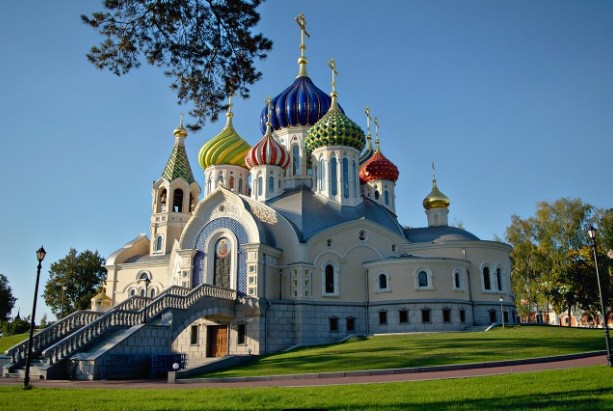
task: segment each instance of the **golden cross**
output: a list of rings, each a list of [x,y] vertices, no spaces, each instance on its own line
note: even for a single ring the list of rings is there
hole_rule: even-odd
[[[376,132],[376,137],[378,140],[378,136],[379,124],[377,116],[375,116],[374,119],[375,126]]]
[[[305,43],[305,39],[304,36],[306,35],[307,38],[310,38],[310,34],[306,31],[306,19],[304,15],[304,13],[300,13],[295,19],[295,20],[299,26],[301,31],[301,43],[300,47],[301,51],[301,56],[304,56],[304,51],[306,47]]]
[[[435,164],[436,163],[432,162],[432,166],[433,180],[436,180],[435,173]]]
[[[267,104],[267,122],[270,122],[271,114],[271,99],[269,95],[265,100]]]
[[[335,60],[333,57],[329,60],[328,64],[332,72],[332,93],[336,93],[336,87],[335,76],[337,76],[340,74],[336,71],[336,67]]]

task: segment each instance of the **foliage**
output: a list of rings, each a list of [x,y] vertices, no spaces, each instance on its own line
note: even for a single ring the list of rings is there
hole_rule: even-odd
[[[36,385],[34,390],[25,391],[18,385],[0,387],[0,395],[6,408],[12,410],[153,410],[268,410],[295,409],[364,410],[497,410],[610,410],[613,402],[613,389],[611,385],[611,370],[605,366],[593,366],[525,373],[517,373],[479,377],[376,384],[331,385],[315,387],[299,387],[224,388],[206,389],[195,384],[167,389],[151,389],[144,391],[142,387],[115,389],[93,388],[45,388],[43,383]]]
[[[8,320],[15,303],[17,299],[13,296],[11,288],[8,283],[8,278],[4,274],[0,274],[0,321],[6,321]]]
[[[512,285],[520,314],[526,315],[534,304],[540,307],[551,305],[558,314],[574,305],[589,313],[600,312],[599,299],[591,245],[585,228],[591,224],[598,225],[603,236],[609,244],[613,245],[613,213],[595,209],[592,205],[583,202],[579,199],[562,198],[551,203],[545,202],[538,203],[535,215],[526,219],[522,219],[514,214],[511,218],[511,224],[506,231],[506,239],[513,247],[511,257],[513,265],[512,274]],[[601,279],[609,286],[607,266],[611,260],[600,254]]]
[[[59,318],[77,310],[89,309],[92,297],[96,294],[96,289],[106,277],[105,260],[98,253],[87,250],[77,254],[77,249],[71,248],[67,256],[51,264],[49,273],[50,277],[46,284],[43,296],[46,304],[50,307],[53,313]]]
[[[164,74],[172,79],[171,88],[177,91],[179,105],[191,101],[194,107],[189,113],[198,120],[189,127],[195,130],[205,124],[206,118],[215,121],[227,95],[236,92],[246,99],[249,95],[248,87],[260,79],[262,74],[255,69],[254,61],[266,59],[268,51],[272,49],[272,42],[260,33],[254,35],[252,31],[261,18],[255,9],[265,0],[169,0],[165,1],[149,0],[103,0],[104,11],[96,12],[89,17],[82,14],[81,19],[106,39],[97,46],[92,47],[87,57],[97,68],[106,69],[119,76],[141,66],[141,57],[150,65],[167,68]]]
[[[12,321],[2,322],[1,328],[4,335],[10,336],[20,334],[27,332],[30,328],[30,316],[23,319],[19,318],[21,317],[17,317]]]

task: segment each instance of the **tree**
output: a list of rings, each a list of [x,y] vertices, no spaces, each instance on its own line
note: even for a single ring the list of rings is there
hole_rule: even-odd
[[[512,224],[506,230],[507,241],[514,247],[511,253],[513,265],[512,279],[514,292],[519,300],[528,302],[528,309],[532,303],[539,305],[546,303],[551,304],[556,312],[560,313],[575,305],[588,312],[598,311],[598,295],[592,260],[590,258],[590,248],[585,227],[596,220],[596,211],[594,207],[577,199],[562,198],[551,203],[541,202],[537,204],[537,210],[534,216],[524,220],[516,216],[512,216]]]
[[[220,110],[226,107],[223,103],[228,94],[239,93],[244,99],[249,96],[249,86],[261,78],[262,73],[255,69],[254,60],[265,60],[268,51],[272,49],[272,42],[260,33],[251,33],[261,18],[255,9],[265,0],[103,0],[104,11],[96,12],[89,17],[82,14],[81,19],[106,39],[97,46],[92,47],[86,58],[98,68],[106,69],[119,76],[124,75],[134,68],[139,68],[143,57],[149,65],[166,68],[165,75],[172,78],[171,88],[177,91],[179,105],[191,101],[194,107],[189,113],[198,120],[188,126],[193,130],[199,129],[208,120],[215,121]]]
[[[15,303],[17,299],[13,296],[11,288],[8,283],[8,278],[4,274],[0,274],[0,321],[8,321],[13,308]]]
[[[89,309],[91,299],[96,293],[96,289],[106,277],[105,260],[98,253],[87,250],[77,254],[77,249],[71,248],[67,256],[51,264],[49,274],[49,279],[46,284],[43,296],[47,304],[58,319],[76,310]]]

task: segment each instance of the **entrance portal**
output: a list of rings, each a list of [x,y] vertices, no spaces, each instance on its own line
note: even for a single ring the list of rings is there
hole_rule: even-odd
[[[207,357],[222,357],[228,354],[228,327],[225,325],[217,325],[215,326],[207,326],[207,346],[208,348]]]

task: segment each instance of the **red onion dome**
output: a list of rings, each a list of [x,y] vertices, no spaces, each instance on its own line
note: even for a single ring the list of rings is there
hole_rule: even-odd
[[[246,164],[250,169],[256,166],[263,165],[270,165],[280,167],[284,169],[288,167],[290,162],[290,156],[286,149],[274,139],[269,129],[261,140],[248,151],[245,157]]]
[[[360,182],[363,184],[369,181],[380,180],[389,180],[396,182],[399,177],[399,169],[378,150],[373,154],[370,158],[361,168],[359,174]]]

